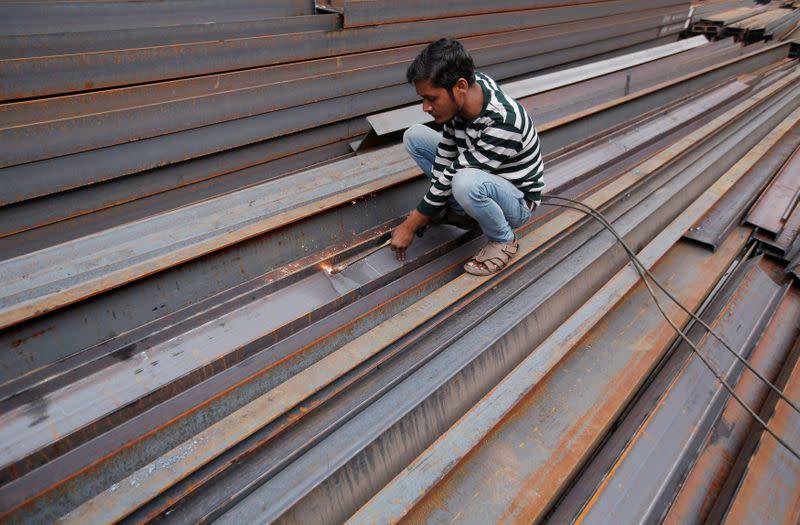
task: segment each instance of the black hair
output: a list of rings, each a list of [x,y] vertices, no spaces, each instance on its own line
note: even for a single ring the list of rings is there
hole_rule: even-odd
[[[434,86],[445,88],[450,92],[460,77],[464,78],[471,87],[475,80],[475,70],[472,58],[459,41],[448,38],[443,38],[426,46],[408,67],[406,74],[407,82],[412,83],[423,80],[429,80]]]

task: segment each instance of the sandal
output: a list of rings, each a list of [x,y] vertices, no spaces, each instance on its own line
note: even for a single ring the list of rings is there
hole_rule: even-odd
[[[484,247],[464,265],[464,270],[473,275],[483,276],[493,274],[505,268],[510,260],[517,253],[519,245],[515,237],[512,241],[506,243],[502,242],[490,242]]]

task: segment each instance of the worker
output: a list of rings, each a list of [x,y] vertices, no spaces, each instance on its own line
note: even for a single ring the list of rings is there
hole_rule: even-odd
[[[518,251],[519,245],[513,230],[527,222],[540,203],[544,169],[539,138],[531,118],[524,107],[504,93],[493,79],[475,70],[472,58],[457,40],[443,38],[428,45],[407,68],[407,78],[423,101],[423,108],[443,130],[442,134],[422,124],[413,125],[404,134],[404,146],[432,183],[422,201],[392,233],[391,246],[399,260],[404,259],[417,231],[427,226],[429,222],[454,224],[463,228],[479,227],[490,242],[464,264],[465,271],[477,275],[488,275],[500,271]]]

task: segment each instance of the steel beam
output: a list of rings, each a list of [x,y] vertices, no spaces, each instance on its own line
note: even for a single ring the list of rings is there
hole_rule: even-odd
[[[370,50],[429,42],[448,31],[458,38],[616,15],[637,10],[627,1],[617,0],[572,7],[540,9],[426,21],[392,24],[381,28],[380,37],[374,28],[356,28],[333,32],[317,32],[238,39],[229,41],[187,44],[95,53],[86,56],[79,54],[23,59],[0,60],[0,71],[5,78],[0,95],[0,99],[5,100],[79,91],[219,72]],[[653,0],[649,7],[656,8],[684,3],[676,0]]]
[[[679,490],[663,522],[668,525],[704,523],[711,509],[732,469],[733,459],[739,455],[746,436],[753,423],[749,415],[734,399],[729,399],[723,412],[686,479]],[[750,359],[750,364],[774,384],[781,366],[786,360],[793,344],[800,335],[800,327],[791,321],[800,317],[800,291],[795,287],[789,287],[766,330],[756,346]],[[735,390],[739,396],[758,413],[768,395],[768,387],[750,371],[746,369]]]
[[[781,445],[768,435],[763,434],[759,442],[758,447],[750,461],[737,493],[723,521],[724,524],[745,523],[753,520],[772,523],[790,523],[800,519],[800,463]],[[788,404],[781,400],[776,407],[774,415],[767,421],[770,428],[785,439],[795,449],[800,448],[800,416]],[[794,364],[793,370],[784,390],[787,397],[794,400],[800,398],[800,360]],[[780,483],[771,473],[780,472]]]

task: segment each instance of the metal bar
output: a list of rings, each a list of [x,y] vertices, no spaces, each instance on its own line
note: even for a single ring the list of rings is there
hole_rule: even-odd
[[[284,17],[314,14],[312,4],[306,0],[290,0],[269,4],[256,0],[233,0],[222,5],[212,0],[200,0],[189,3],[177,1],[105,2],[13,2],[0,4],[0,35],[6,36],[69,31],[84,31],[96,29],[121,30],[142,27],[151,27],[156,24],[195,23],[205,23],[213,21],[228,21],[247,20],[248,13],[259,13],[263,16]]]
[[[0,68],[5,80],[0,91],[0,100],[48,95],[131,84],[267,65],[427,42],[447,31],[455,31],[452,37],[462,37],[563,23],[631,12],[631,3],[619,0],[575,7],[541,9],[408,23],[390,24],[380,29],[380,43],[375,28],[356,28],[333,32],[319,32],[238,39],[224,42],[188,44],[127,50],[22,59],[0,60]],[[676,0],[651,0],[651,8],[676,5]]]
[[[479,0],[470,0],[459,2],[445,2],[433,6],[421,0],[412,0],[399,4],[386,0],[377,0],[366,2],[349,0],[344,2],[344,26],[348,28],[443,18],[529,9],[537,9],[578,5],[589,3],[593,0],[500,0],[489,5]]]
[[[797,168],[800,163],[800,149],[797,149],[786,162],[756,203],[750,210],[745,219],[748,223],[777,235],[783,227],[784,215],[794,199],[800,190],[800,172]]]
[[[785,161],[800,144],[800,128],[794,128],[787,133],[752,169],[709,213],[692,226],[685,236],[690,239],[708,245],[714,250],[728,233],[744,216],[748,209],[765,187],[780,170]]]
[[[391,449],[406,458],[412,449],[419,451],[428,445],[433,436],[423,438],[419,436],[409,437],[402,430],[399,435],[389,432],[377,442],[372,435],[376,428],[374,419],[362,419],[361,425],[369,425],[370,433],[365,433],[362,429],[353,429],[354,434],[343,434],[337,438],[338,444],[334,443],[323,449],[317,449],[313,456],[306,455],[299,462],[286,469],[277,477],[258,488],[224,517],[231,521],[247,520],[257,514],[264,519],[276,519],[278,515],[284,514],[283,519],[305,522],[314,522],[320,519],[333,520],[342,519],[343,513],[353,511],[351,505],[369,491],[373,491],[376,483],[386,482],[394,475],[392,470],[377,469],[374,475],[359,475],[359,486],[343,481],[355,473],[356,465],[371,464],[379,459],[373,456],[381,450]],[[514,352],[515,356],[519,350],[515,343],[505,342],[512,341],[519,342],[522,335],[516,330],[527,330],[521,325],[516,325],[520,327],[502,336],[495,347],[495,337],[483,332],[474,339],[470,338],[457,345],[453,351],[459,360],[470,359],[479,341],[491,341],[492,348],[497,348],[504,352]],[[517,312],[514,317],[530,315],[525,312],[541,302],[544,297],[549,297],[549,292],[537,289],[531,289],[524,295],[517,296],[515,304],[509,311]],[[626,217],[626,223],[622,230],[641,220],[647,222],[653,220],[654,216],[640,208],[641,213]],[[387,421],[383,425],[401,425],[403,429],[416,428],[417,422],[402,423],[398,421],[399,414],[392,415],[386,414]],[[339,502],[335,509],[330,509],[323,519],[315,510],[323,508],[318,505],[322,500]],[[421,377],[448,377],[462,366],[449,363],[446,369],[452,372],[446,373],[433,371]],[[604,283],[606,275],[598,276],[595,268],[589,269],[583,268],[579,269],[571,268],[584,276],[590,275],[599,278]],[[597,254],[604,250],[590,242],[580,250],[587,249],[586,253]],[[319,472],[318,465],[335,465],[336,473]],[[276,501],[276,495],[287,488],[297,486],[293,491]],[[534,331],[538,334],[548,331],[546,325],[542,325],[542,318]],[[570,258],[572,262],[585,260],[584,256],[575,252]],[[418,411],[408,412],[408,418],[427,417]],[[487,356],[481,359],[484,364],[501,358],[498,356]],[[478,379],[475,372],[470,369],[463,372],[469,377]],[[334,464],[333,451],[344,450]],[[553,281],[561,283],[563,278],[554,276],[553,279],[544,279],[545,282]],[[561,308],[550,304],[545,311],[552,312],[551,308],[559,312]],[[448,421],[454,421],[461,413],[455,413],[448,417]],[[359,440],[358,450],[353,448],[353,439]],[[442,407],[442,400],[436,400],[435,407]],[[310,477],[316,478],[315,486],[310,485]],[[400,442],[395,439],[402,434],[404,439]],[[426,426],[419,420],[420,430]],[[402,398],[405,405],[412,401]],[[376,408],[379,414],[386,409]],[[556,319],[561,313],[552,313]],[[270,494],[270,498],[264,499],[264,494]],[[420,387],[418,382],[413,382],[416,388]],[[398,399],[386,403],[399,403]],[[270,502],[268,506],[263,505],[266,500]],[[464,393],[455,394],[463,398]],[[606,188],[613,189],[613,183]],[[670,190],[664,190],[667,194],[671,194]],[[694,179],[691,175],[684,175],[688,177]],[[320,463],[324,455],[325,461]],[[411,410],[407,407],[401,410]],[[445,366],[442,362],[439,366]]]
[[[746,411],[733,399],[729,399],[722,414],[687,478],[682,485],[664,520],[667,525],[703,523],[718,495],[723,484],[730,474],[734,459],[739,453],[752,423]],[[773,383],[794,342],[800,335],[800,328],[792,320],[800,317],[800,291],[795,287],[789,287],[767,329],[754,350],[750,360],[751,364]],[[736,387],[736,391],[750,407],[762,407],[769,390],[752,372],[746,370]]]
[[[70,192],[50,195],[15,205],[0,207],[0,239],[13,234],[13,240],[0,241],[0,253],[5,259],[23,253],[19,233],[46,225],[100,210],[119,206],[124,203],[191,185],[196,201],[271,179],[286,172],[330,159],[333,155],[324,156],[314,155],[310,150],[350,139],[365,132],[367,127],[363,119],[354,119],[315,128],[293,135],[288,135],[219,153],[156,169],[134,177],[124,177],[75,189]],[[217,191],[210,194],[197,190],[197,184],[213,178]],[[339,155],[349,154],[349,149],[335,148]],[[303,154],[293,163],[282,159]],[[99,231],[105,221],[94,219]],[[289,169],[279,168],[280,163],[289,164]],[[118,210],[119,215],[131,219],[122,210]],[[225,180],[236,178],[235,186]],[[48,246],[59,243],[51,242]]]
[[[380,96],[369,91],[396,86],[391,92],[398,95],[396,100],[381,99],[386,102],[380,108],[414,99],[413,89],[402,81],[407,63],[417,50],[403,50],[402,54],[390,62],[378,62],[354,69],[347,64],[356,60],[322,61],[310,65],[325,71],[316,78],[310,78],[309,70],[300,66],[277,66],[277,73],[285,76],[259,85],[179,99],[129,106],[67,118],[40,117],[35,120],[0,129],[0,138],[6,147],[0,154],[0,167],[11,166],[115,145],[239,119],[250,118],[279,110],[361,93],[359,107],[376,108],[366,100]],[[579,30],[581,24],[564,24],[555,27],[538,31],[513,32],[503,36],[483,37],[467,43],[479,65],[486,66],[524,56],[549,53],[558,49],[594,42],[599,35],[632,31],[625,20],[644,29],[659,26],[661,16],[654,16],[643,20],[624,17],[611,28],[603,25],[593,29]],[[51,189],[27,190],[14,184],[13,170],[9,175],[11,185],[18,195],[0,195],[0,202],[11,202],[71,187],[39,180],[37,184]],[[327,111],[325,123],[336,118],[336,112]],[[31,148],[31,137],[36,137],[39,148]],[[375,54],[371,61],[386,59],[382,54]],[[366,113],[357,109],[349,108],[352,115]],[[167,163],[171,159],[159,159],[159,163]],[[30,107],[30,103],[22,103],[23,108]],[[362,63],[366,57],[357,57]]]
[[[192,25],[188,20],[179,20],[171,24],[160,18],[153,18],[142,27],[113,30],[105,27],[97,30],[82,32],[73,31],[42,34],[29,33],[10,36],[0,35],[0,59],[20,59],[54,55],[85,53],[209,41],[312,31],[332,31],[340,28],[339,16],[335,15],[312,15],[281,18],[273,18],[271,11],[255,10],[240,13],[241,20],[225,21],[213,20]]]
[[[430,117],[421,110],[421,105],[414,105],[408,107],[390,111],[376,115],[372,115],[367,118],[376,134],[380,136],[398,131],[406,128],[413,124],[423,124],[431,121]],[[512,89],[518,98],[524,98],[523,94],[527,93],[525,96],[533,95],[537,93],[536,88],[530,85],[529,81],[522,81],[518,88],[516,83],[509,85],[503,85],[503,87]],[[709,71],[713,70],[718,67],[736,63],[739,59],[734,58],[721,64],[719,64],[709,69]],[[767,50],[765,49],[745,56],[753,57]],[[783,44],[787,53],[789,49],[788,44]],[[561,73],[554,73],[557,78]]]
[[[800,517],[800,464],[779,444],[771,436],[763,435],[760,440],[756,451],[750,461],[737,493],[722,523],[744,523],[754,519],[764,522],[790,523]],[[800,447],[800,415],[793,411],[789,405],[780,400],[768,425],[794,447]],[[785,394],[791,399],[800,399],[800,360],[795,365],[784,390]],[[770,473],[780,472],[780,484]]]
[[[525,395],[533,389],[537,381],[559,362],[568,351],[615,302],[614,297],[619,298],[637,282],[639,276],[632,268],[628,268],[607,285],[606,291],[597,294],[592,302],[588,303],[563,325],[519,367],[503,382],[508,381],[510,394],[500,385],[452,429],[422,456],[404,471],[403,477],[397,478],[353,518],[353,522],[387,521],[399,518],[420,502],[422,496],[444,477]],[[666,230],[649,245],[642,257],[646,264],[653,264],[663,252],[665,245],[670,246],[680,238],[687,227],[706,211],[745,171],[747,163],[754,160],[756,153],[752,153],[699,199]],[[532,475],[528,479],[537,481],[537,488],[526,486],[525,516],[528,521],[535,521],[535,512],[543,513],[548,499],[556,489],[552,479],[544,475]],[[487,512],[487,498],[471,499],[482,507],[473,512]],[[476,463],[472,470],[476,476],[480,468]],[[513,493],[501,500],[507,505]],[[463,509],[467,502],[460,499],[459,509]],[[662,241],[669,236],[675,237],[670,243]],[[793,117],[795,121],[800,117],[799,109]],[[569,461],[577,461],[576,456],[570,455]],[[493,519],[486,517],[489,522],[498,519],[499,514]],[[773,140],[780,134],[773,132]],[[760,144],[759,150],[763,151],[764,145]],[[497,505],[505,505],[497,500]],[[651,256],[649,250],[655,250]]]
[[[37,471],[35,472],[39,472],[41,471]],[[46,473],[45,476],[47,476]],[[473,249],[474,249],[474,248],[473,247]]]
[[[398,337],[383,333],[380,338],[373,336],[365,336],[352,342],[344,347],[345,351],[341,350],[315,365],[321,370],[326,370],[326,374],[333,373],[339,365],[337,361],[333,360],[334,356],[340,356],[336,359],[350,361],[349,350],[362,352],[373,348],[372,352],[378,351],[390,338]],[[444,300],[444,304],[436,307],[442,308],[479,284],[486,279],[475,279],[465,276],[454,281],[447,286],[428,296],[424,300],[432,305]],[[383,330],[389,330],[396,333],[399,329],[398,335],[407,333],[410,328],[404,325],[402,319],[408,319],[412,326],[426,318],[433,312],[430,306],[424,307],[417,305],[415,307],[405,311],[392,319],[390,323],[384,323]],[[531,246],[526,245],[524,239],[521,248],[523,253],[529,252],[544,241],[541,232]],[[613,184],[606,189],[609,195],[615,194]],[[309,385],[307,381],[298,376],[294,379],[305,385]],[[258,408],[259,414],[265,415],[262,408]],[[116,496],[121,494],[108,493],[108,496]],[[555,231],[560,231],[564,227],[557,227]],[[366,344],[369,346],[362,350],[361,346]],[[173,470],[174,475],[180,475],[178,471]],[[456,293],[460,288],[465,290]],[[633,176],[634,180],[639,176]],[[256,411],[255,405],[252,409]]]
[[[660,520],[720,414],[729,396],[705,365],[693,355],[678,376],[668,388],[644,425],[635,433],[626,449],[576,520],[580,523],[596,523],[611,518],[626,521],[631,519]],[[736,288],[730,297],[722,296],[718,315],[711,327],[743,357],[748,358],[785,289],[773,280],[779,270],[775,264],[762,260],[757,264],[750,264],[741,281],[733,280]],[[735,384],[744,368],[716,341],[707,336],[698,346],[729,384]]]

